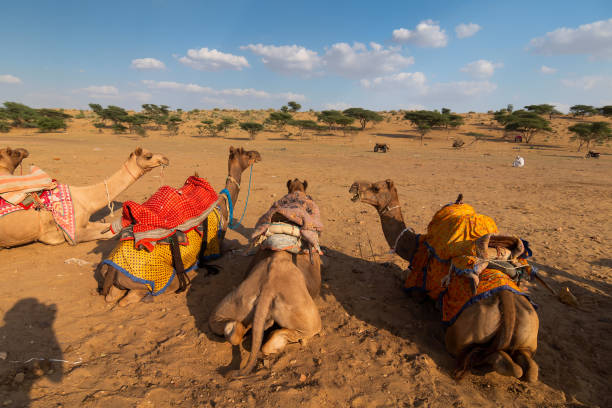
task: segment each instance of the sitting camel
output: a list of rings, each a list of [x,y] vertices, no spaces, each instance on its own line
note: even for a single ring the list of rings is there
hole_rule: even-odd
[[[458,368],[454,375],[459,379],[470,365],[490,364],[498,373],[536,382],[538,376],[538,367],[532,357],[536,351],[539,320],[536,311],[526,296],[522,295],[517,287],[509,289],[514,284],[506,281],[506,285],[474,297],[467,288],[468,298],[472,303],[449,320],[445,338],[447,350],[458,359]],[[431,268],[432,263],[441,262],[445,275],[449,268],[448,261],[438,260],[426,241],[432,238],[425,235],[419,235],[405,225],[396,188],[391,180],[372,183],[359,181],[353,184],[349,191],[353,195],[352,202],[360,201],[374,206],[379,214],[385,238],[393,251],[411,263],[411,270],[406,282],[407,289],[415,289],[426,293],[435,300],[445,289],[439,275],[434,277]],[[484,259],[499,259],[500,250],[504,260],[518,254],[502,247],[513,238],[487,234],[476,240],[477,253]],[[489,277],[497,273],[486,268],[480,277],[480,286],[487,287]],[[465,283],[464,288],[470,287],[469,278],[456,275],[453,281]],[[419,282],[415,288],[409,281]],[[460,197],[456,204],[462,205]],[[490,263],[487,268],[495,268]],[[460,307],[470,303],[460,303]],[[417,280],[411,278],[418,276]]]
[[[100,272],[105,281],[103,290],[100,293],[105,296],[106,302],[113,303],[120,299],[119,306],[126,306],[141,300],[150,293],[150,290],[145,284],[134,281],[129,277],[122,273],[117,273],[118,271],[107,263],[101,265]],[[255,163],[261,161],[261,155],[256,151],[246,151],[242,147],[238,148],[230,147],[228,161],[228,175],[226,181],[225,188],[229,193],[231,203],[236,203],[239,195],[241,179],[242,173],[248,168]],[[230,221],[230,206],[234,207],[228,200],[227,194],[220,194],[220,197],[224,204],[220,206],[221,222],[221,229],[219,247],[223,244],[226,231]],[[164,292],[173,292],[179,289],[180,285],[180,279],[172,279],[168,285]],[[194,269],[185,272],[189,282],[194,278],[197,271]],[[184,265],[187,270],[191,265]]]
[[[238,372],[241,376],[251,372],[255,366],[259,349],[265,354],[279,353],[290,342],[305,341],[321,331],[321,321],[319,312],[313,299],[319,294],[321,282],[319,252],[311,248],[293,254],[286,250],[271,249],[264,241],[247,270],[247,276],[243,282],[219,303],[209,318],[209,326],[214,333],[225,337],[234,347],[240,344],[246,332],[253,327],[251,354],[245,366]],[[286,197],[293,193],[308,200],[312,200],[305,193],[306,183],[296,179],[287,183],[289,193]],[[296,223],[277,213],[271,217],[270,231],[273,225],[287,227],[298,227]],[[275,323],[282,327],[274,331],[267,342],[261,348],[264,331]],[[266,234],[268,238],[275,236]]]
[[[27,158],[29,156],[29,152],[25,149],[22,148],[12,149],[9,147],[0,150],[0,175],[9,175],[13,174],[14,170],[19,166],[23,159]]]
[[[110,230],[110,223],[90,222],[90,216],[97,211],[108,205],[111,201],[141,177],[155,167],[169,165],[169,160],[161,154],[154,154],[139,147],[131,153],[128,159],[117,172],[102,182],[94,185],[73,187],[69,188],[72,199],[76,236],[75,243],[111,238],[113,234]],[[30,209],[16,211],[0,217],[0,247],[12,247],[37,241],[51,245],[57,245],[63,243],[66,239],[65,233],[58,227],[51,211]]]

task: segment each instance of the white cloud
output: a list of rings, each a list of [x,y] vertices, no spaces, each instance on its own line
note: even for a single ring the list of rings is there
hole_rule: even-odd
[[[211,96],[222,96],[247,97],[261,99],[277,99],[300,100],[306,100],[304,95],[290,92],[278,93],[271,93],[264,91],[251,88],[241,89],[242,88],[224,89],[215,89],[210,87],[206,87],[195,84],[189,84],[170,81],[163,81],[143,80],[142,83],[146,85],[149,89],[158,89],[171,90],[190,93],[196,93]]]
[[[552,68],[544,65],[542,65],[540,69],[541,73],[546,74],[553,74],[557,72],[557,70],[556,68]]]
[[[597,90],[612,89],[612,77],[605,76],[601,75],[595,75],[593,76],[584,76],[579,78],[571,79],[562,79],[561,82],[564,86],[572,88],[576,88],[585,91]]]
[[[447,97],[451,100],[455,100],[467,97],[477,97],[492,93],[497,89],[497,85],[488,81],[455,81],[457,82],[440,83],[434,84],[431,88],[428,93],[431,97],[437,97],[442,96]]]
[[[198,50],[194,49],[189,49],[186,56],[179,58],[179,62],[198,70],[213,71],[228,69],[241,70],[250,66],[247,60],[244,56],[239,56],[227,53],[224,53],[215,49],[202,48]]]
[[[328,110],[337,110],[342,111],[352,107],[353,106],[349,104],[344,102],[336,102],[334,103],[327,103],[323,105],[323,109]]]
[[[104,97],[115,96],[119,95],[119,91],[115,86],[107,85],[103,85],[101,86],[91,86],[78,90],[79,92],[83,92],[87,93],[90,97]]]
[[[351,78],[362,78],[377,75],[389,74],[400,70],[405,67],[414,63],[414,57],[406,57],[400,54],[400,49],[396,47],[385,47],[372,41],[369,45],[369,49],[365,44],[355,42],[352,46],[346,43],[337,43],[332,45],[326,52],[324,56],[324,62],[327,69],[332,72],[338,75]]]
[[[483,79],[490,78],[494,73],[495,69],[503,67],[503,64],[499,63],[494,63],[490,61],[481,59],[480,60],[474,61],[461,68],[461,71],[467,73],[471,76],[478,79]]]
[[[143,58],[137,59],[132,60],[130,68],[134,69],[141,70],[162,70],[166,68],[164,63],[154,58]]]
[[[5,75],[0,75],[0,83],[17,84],[18,84],[22,83],[21,79],[15,76],[8,74],[3,74]]]
[[[257,44],[249,44],[249,45],[239,47],[243,50],[248,50],[261,57],[261,60],[265,66],[274,71],[287,74],[309,75],[318,69],[321,64],[321,59],[317,53],[304,47],[296,45],[285,45],[281,46]]]
[[[414,30],[402,28],[394,30],[392,36],[394,41],[401,43],[409,42],[421,47],[430,47],[437,48],[446,46],[448,39],[445,30],[441,29],[437,22],[430,20],[426,20],[419,23]]]
[[[461,23],[455,27],[455,31],[457,38],[461,39],[470,37],[474,35],[483,28],[479,25],[474,23],[470,23],[466,24],[465,23]]]
[[[412,88],[421,91],[425,91],[426,82],[426,78],[424,74],[420,72],[408,73],[410,72],[401,72],[393,75],[375,78],[370,80],[366,79],[362,79],[360,82],[363,87],[368,89],[377,88],[397,89],[400,88]]]
[[[570,104],[566,104],[557,102],[551,102],[548,104],[552,105],[559,111],[566,114],[568,113],[571,106]]]
[[[598,21],[588,24],[581,25],[577,28],[570,28],[562,27],[546,34],[545,36],[532,39],[529,44],[528,49],[538,54],[550,55],[584,54],[593,57],[601,57],[608,58],[612,57],[612,17],[611,19]]]

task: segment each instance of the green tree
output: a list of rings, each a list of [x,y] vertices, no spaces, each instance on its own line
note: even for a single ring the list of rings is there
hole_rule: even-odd
[[[345,115],[356,119],[360,122],[362,131],[365,128],[368,122],[379,122],[383,120],[382,116],[376,112],[368,110],[361,108],[350,108],[341,112]]]
[[[290,110],[289,109],[286,105],[283,105],[280,109],[281,112],[286,113]]]
[[[587,150],[591,147],[591,143],[596,144],[602,144],[612,139],[612,130],[607,122],[594,122],[590,123],[579,123],[569,127],[568,130],[575,134],[569,140],[577,140],[579,143],[578,151],[580,151],[583,146],[586,146]]]
[[[317,114],[317,120],[324,123],[328,125],[330,131],[334,129],[334,125],[346,122],[347,118],[342,112],[335,110],[326,110]]]
[[[304,135],[304,131],[307,130],[319,130],[320,127],[315,121],[311,120],[293,120],[288,123],[289,125],[294,126],[298,128],[298,132],[297,134],[300,138]]]
[[[289,101],[287,105],[288,105],[290,113],[291,112],[296,112],[300,110],[302,106],[298,103],[294,101]]]
[[[454,129],[459,127],[464,124],[463,116],[456,114],[450,112],[444,113],[444,108],[442,115],[441,122],[442,126],[447,130],[447,136],[450,132],[450,129]]]
[[[37,121],[40,116],[36,110],[20,103],[14,102],[4,102],[4,108],[2,108],[2,116],[12,121],[11,126],[15,127],[32,128],[37,127]]]
[[[45,133],[55,131],[59,129],[66,129],[67,125],[62,118],[52,117],[41,117],[37,120],[36,124],[40,131],[40,132]]]
[[[231,128],[237,121],[235,118],[231,117],[222,117],[220,122],[217,126],[219,131],[224,131],[227,135],[229,128]]]
[[[600,108],[600,111],[603,116],[609,117],[612,116],[612,105],[607,105]]]
[[[571,107],[570,106],[570,111],[574,116],[578,116],[583,117],[587,115],[592,115],[597,113],[597,111],[593,106],[587,105],[575,105]]]
[[[417,129],[421,137],[420,141],[422,145],[424,137],[433,127],[443,124],[443,115],[438,112],[432,111],[420,110],[422,111],[414,111],[406,112],[404,116],[404,120],[409,120]]]
[[[216,137],[217,135],[218,127],[214,125],[214,121],[211,119],[206,119],[208,120],[203,120],[201,121],[201,125],[197,125],[198,128],[201,135],[207,134],[210,137]]]
[[[549,121],[543,118],[536,113],[522,110],[512,112],[506,119],[505,117],[505,130],[510,131],[518,131],[522,133],[524,141],[529,144],[536,134],[543,131],[552,131]]]
[[[0,121],[0,133],[7,133],[9,132],[11,127],[9,123],[5,121],[1,120]]]
[[[451,113],[451,109],[447,108],[442,107],[444,108],[441,109],[441,113],[444,115],[446,115]]]
[[[179,127],[182,121],[182,119],[178,116],[174,115],[167,118],[167,130],[173,135],[177,135],[179,131]]]
[[[548,115],[550,120],[554,114],[560,114],[560,112],[556,110],[554,105],[546,104],[541,104],[537,105],[529,105],[524,107],[528,111],[537,113],[539,115]]]
[[[514,109],[514,108],[513,104],[508,104],[506,110],[508,111],[506,112],[512,113]]]
[[[288,113],[284,112],[274,112],[269,115],[269,122],[275,124],[276,128],[280,130],[284,129],[287,123],[293,119],[292,115]]]
[[[262,124],[254,122],[243,122],[239,124],[240,128],[248,132],[250,136],[251,139],[254,140],[256,136],[256,134],[263,130],[264,126]]]

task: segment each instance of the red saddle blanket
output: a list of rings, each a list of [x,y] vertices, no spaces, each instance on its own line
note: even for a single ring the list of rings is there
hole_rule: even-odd
[[[124,228],[128,227],[132,229],[136,247],[143,246],[149,250],[153,250],[154,242],[168,237],[178,231],[187,232],[201,223],[208,216],[213,204],[218,200],[218,195],[206,180],[202,178],[190,176],[181,188],[177,189],[167,186],[163,186],[142,204],[127,200],[123,205],[122,219],[115,222],[111,227],[113,233],[118,233]]]

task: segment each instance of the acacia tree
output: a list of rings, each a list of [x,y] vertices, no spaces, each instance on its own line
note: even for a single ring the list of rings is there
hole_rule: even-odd
[[[612,105],[606,105],[599,109],[602,115],[608,117],[612,116]]]
[[[277,129],[281,130],[285,128],[286,124],[293,119],[292,115],[288,113],[284,112],[272,112],[269,116],[268,120],[270,123],[274,123]]]
[[[612,131],[607,122],[593,122],[591,123],[579,123],[569,127],[568,129],[575,134],[569,140],[578,140],[579,144],[578,150],[579,152],[584,144],[588,150],[592,144],[601,144],[612,139]]]
[[[251,139],[254,140],[256,136],[256,134],[263,130],[265,128],[262,124],[254,122],[243,122],[239,124],[240,128],[248,132],[250,136]]]
[[[463,116],[451,113],[448,109],[446,113],[445,111],[446,108],[443,108],[441,116],[441,123],[443,127],[447,130],[447,139],[451,128],[454,129],[464,124]]]
[[[298,134],[297,132],[298,137],[302,138],[303,135],[305,130],[318,130],[319,126],[315,121],[311,120],[291,120],[288,124],[292,126],[294,126],[298,128]]]
[[[526,143],[529,144],[536,134],[543,131],[552,131],[549,121],[543,118],[534,112],[520,110],[514,112],[503,119],[503,123],[505,123],[505,130],[510,131],[517,131],[521,132]]]
[[[350,108],[341,112],[345,115],[356,119],[360,122],[362,130],[366,127],[367,123],[371,121],[374,122],[379,122],[384,119],[381,115],[374,111],[368,110],[361,108]]]
[[[587,105],[575,105],[571,107],[570,106],[570,111],[574,116],[578,116],[583,117],[587,115],[592,115],[597,113],[597,111],[593,106]]]
[[[422,144],[425,135],[435,126],[441,125],[443,123],[443,119],[442,114],[436,111],[430,111],[423,110],[419,111],[414,111],[406,112],[404,116],[404,120],[409,120],[417,129],[420,135],[420,143]]]
[[[548,115],[550,120],[554,114],[561,114],[555,107],[554,105],[546,104],[540,104],[538,105],[531,105],[525,106],[526,111],[534,112],[539,115]]]
[[[326,110],[317,114],[317,120],[324,123],[328,125],[330,131],[332,131],[335,125],[339,125],[342,123],[346,123],[348,117],[344,115],[340,111],[336,110]],[[354,119],[351,117],[351,124]]]
[[[219,131],[224,131],[227,135],[229,128],[230,128],[238,121],[234,118],[230,117],[222,117],[220,122],[217,126],[217,127]]]
[[[290,101],[287,103],[290,112],[296,112],[300,110],[302,106],[298,103],[294,101]]]

